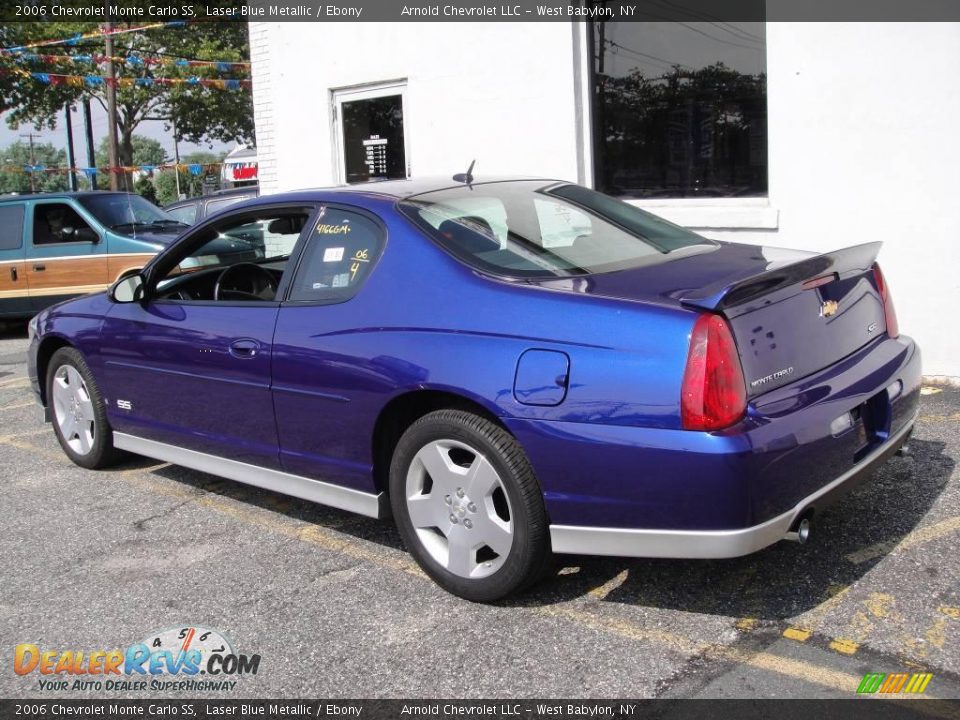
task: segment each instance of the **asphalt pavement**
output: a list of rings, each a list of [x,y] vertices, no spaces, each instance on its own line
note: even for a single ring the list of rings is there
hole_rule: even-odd
[[[41,690],[38,673],[14,674],[14,646],[34,642],[43,649],[92,651],[124,648],[166,629],[191,627],[221,632],[239,653],[261,656],[257,674],[233,675],[234,689],[204,692],[205,697],[480,698],[547,697],[852,698],[866,673],[932,673],[925,696],[960,698],[960,439],[960,390],[926,387],[910,456],[893,458],[869,481],[819,518],[809,544],[781,543],[749,557],[718,562],[563,557],[549,579],[521,596],[493,606],[471,604],[443,592],[422,574],[403,548],[391,522],[370,520],[140,457],[109,471],[89,472],[69,463],[33,401],[26,376],[26,330],[18,326],[0,332],[0,559],[0,698],[175,697],[179,691]]]

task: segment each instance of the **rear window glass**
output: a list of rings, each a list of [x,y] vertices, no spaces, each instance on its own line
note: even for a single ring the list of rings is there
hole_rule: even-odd
[[[0,205],[0,250],[7,250],[18,249],[22,247],[24,210],[23,204]]]
[[[400,210],[443,246],[470,265],[494,274],[512,277],[544,277],[579,275],[606,272],[662,262],[673,255],[710,250],[716,246],[713,242],[633,206],[580,186],[564,183],[537,181],[513,181],[457,187],[413,196],[399,204]]]

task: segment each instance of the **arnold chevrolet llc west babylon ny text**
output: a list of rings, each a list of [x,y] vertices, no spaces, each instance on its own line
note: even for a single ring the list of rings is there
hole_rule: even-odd
[[[518,5],[482,6],[465,7],[450,5],[407,6],[403,5],[400,16],[411,17],[501,17],[507,18],[531,16],[535,17],[608,18],[615,17],[615,9],[610,7],[584,7],[568,5],[538,5],[531,9],[525,9]],[[616,9],[621,16],[633,16],[636,7],[624,5]]]

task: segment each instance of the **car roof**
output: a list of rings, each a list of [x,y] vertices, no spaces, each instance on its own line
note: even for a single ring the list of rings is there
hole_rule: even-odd
[[[253,197],[259,197],[259,188],[254,186],[247,186],[249,187],[233,188],[215,191],[206,195],[197,196],[175,201],[161,207],[165,210],[173,208],[177,208],[193,204],[198,204],[207,200],[227,198],[239,195],[249,195]]]
[[[95,190],[88,190],[86,191],[68,191],[58,192],[36,193],[12,194],[0,196],[0,202],[19,201],[41,199],[66,198],[82,198],[84,197],[114,195],[133,195],[134,193],[123,191]]]
[[[273,195],[260,195],[255,204],[260,204],[286,200],[307,201],[329,195],[360,196],[390,200],[403,200],[429,192],[466,187],[464,183],[455,181],[451,178],[417,178],[419,179],[392,180],[350,185],[342,185],[295,190]],[[536,181],[553,183],[559,180],[529,176],[515,176],[490,178],[476,181],[471,185],[476,186],[499,183]]]

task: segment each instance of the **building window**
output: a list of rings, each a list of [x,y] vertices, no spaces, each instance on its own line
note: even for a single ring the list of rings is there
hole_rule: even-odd
[[[593,131],[595,188],[625,198],[700,198],[765,196],[767,192],[767,120],[765,23],[761,22],[644,22],[598,21],[592,24]]]

